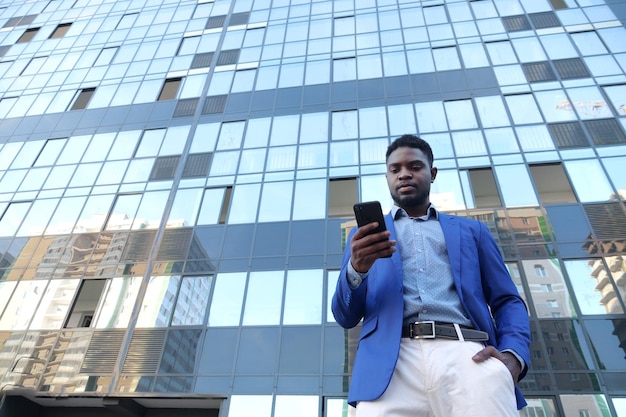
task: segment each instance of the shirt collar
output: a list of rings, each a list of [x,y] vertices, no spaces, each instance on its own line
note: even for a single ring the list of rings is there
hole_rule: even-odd
[[[424,220],[428,220],[432,218],[439,221],[439,212],[431,202],[427,210],[427,214],[423,216],[417,218]],[[400,207],[395,204],[392,205],[391,212],[392,216],[394,220],[404,216],[406,217],[410,217],[406,211]]]

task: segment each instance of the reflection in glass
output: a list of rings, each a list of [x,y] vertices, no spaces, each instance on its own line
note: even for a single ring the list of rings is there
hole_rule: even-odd
[[[194,226],[200,205],[203,189],[179,189],[176,194],[169,216],[167,227],[179,227]]]
[[[532,369],[550,369],[567,372],[592,370],[596,368],[594,360],[594,353],[587,344],[581,326],[577,321],[565,320],[541,320],[540,325],[541,338],[548,354],[546,358],[540,355],[533,355],[532,362]],[[566,389],[573,390],[581,390],[596,389],[593,381],[588,378],[580,378],[572,381]],[[539,350],[541,345],[540,340],[534,340],[531,344],[531,351]]]
[[[168,200],[169,190],[168,191],[146,192],[144,194],[134,219],[133,218],[131,229],[135,230],[142,229],[154,229],[159,226],[167,200]]]
[[[609,275],[601,259],[594,259],[586,260],[582,259],[580,260],[566,260],[564,263],[566,269],[582,314],[619,314],[624,313],[619,301],[619,296],[616,292],[609,278]]]
[[[586,327],[592,344],[594,349],[594,353],[597,358],[600,368],[604,370],[608,369],[615,370],[626,371],[626,319],[614,319],[610,320],[585,320]]]
[[[169,324],[175,301],[181,276],[155,276],[150,279],[139,314],[137,321],[137,327],[167,327]]]
[[[122,278],[115,278],[108,280],[104,291],[104,295],[94,317],[95,327],[100,328],[124,328],[128,326],[129,321],[141,283],[141,277],[124,277]]]
[[[105,230],[129,230],[135,219],[136,212],[142,197],[141,193],[132,195],[120,195],[117,199],[106,224]]]
[[[223,326],[238,326],[240,323],[241,312],[246,282],[246,273],[221,273],[216,276],[214,293],[211,302],[208,325],[212,327]]]
[[[430,200],[438,209],[443,211],[465,209],[466,207],[464,201],[462,189],[457,170],[439,170],[435,181],[431,186]]]
[[[45,229],[51,216],[59,201],[58,199],[47,199],[43,200],[35,200],[30,209],[27,215],[24,219],[21,227],[16,234],[18,236],[32,236],[41,235]]]
[[[87,385],[91,377],[87,375],[80,375],[80,368],[91,339],[91,332],[79,332],[65,331],[61,332],[52,350],[51,359],[48,363],[43,375],[41,390],[51,392],[61,393],[82,392],[86,391]]]
[[[184,277],[181,283],[171,324],[173,326],[178,326],[199,325],[203,324],[208,303],[213,276],[199,276],[197,277]]]
[[[22,280],[18,284],[0,319],[0,330],[26,330],[30,322],[44,292],[45,287],[49,281],[38,280],[32,281],[26,281]]]
[[[526,398],[528,405],[523,409],[519,411],[521,417],[558,417],[555,407],[554,400],[546,398]]]
[[[323,270],[289,270],[287,273],[287,280],[285,301],[285,305],[283,315],[283,324],[321,324],[322,304],[323,274]]]
[[[568,395],[560,395],[561,401],[565,416],[584,416],[588,417],[599,416],[609,416],[610,414],[605,396],[600,394],[590,394],[586,395],[582,394],[572,394]]]
[[[30,327],[32,329],[60,329],[64,324],[68,310],[72,301],[80,280],[76,279],[61,279],[59,280],[51,280],[43,295],[39,306],[33,317]]]
[[[250,272],[250,276],[247,290],[243,320],[243,325],[276,325],[280,323],[280,316],[282,304],[284,273],[283,271],[265,271],[259,272]]]
[[[576,311],[572,308],[573,304],[570,294],[564,281],[564,277],[557,259],[535,259],[531,260],[522,260],[523,269],[531,292],[531,296],[537,316],[541,318],[570,317],[576,317]]]

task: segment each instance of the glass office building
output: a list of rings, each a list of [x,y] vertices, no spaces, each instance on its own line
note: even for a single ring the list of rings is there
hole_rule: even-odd
[[[352,415],[345,401],[359,329],[343,330],[334,321],[329,309],[355,201],[379,200],[387,210],[391,204],[384,175],[386,145],[402,133],[417,133],[432,144],[439,173],[431,197],[439,210],[482,220],[488,225],[529,308],[532,331],[530,372],[520,385],[530,402],[521,417],[626,417],[626,0],[0,0],[0,416],[190,416],[333,417]]]

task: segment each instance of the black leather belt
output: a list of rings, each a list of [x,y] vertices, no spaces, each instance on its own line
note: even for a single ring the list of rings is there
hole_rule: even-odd
[[[430,321],[420,321],[404,326],[402,330],[402,337],[412,338],[413,339],[427,339],[442,338],[446,339],[459,340],[455,327],[453,324]],[[488,334],[483,331],[461,327],[459,328],[464,339],[468,341],[484,341],[488,340]]]

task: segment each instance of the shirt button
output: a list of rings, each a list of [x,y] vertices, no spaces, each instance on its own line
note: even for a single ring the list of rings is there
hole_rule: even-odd
[[[422,268],[419,269],[420,272],[424,272],[424,269]]]

